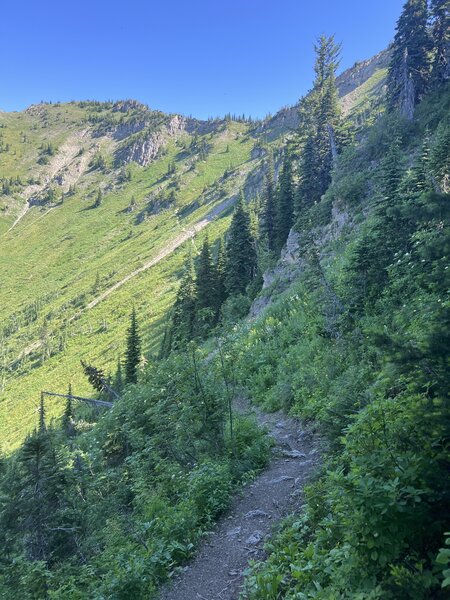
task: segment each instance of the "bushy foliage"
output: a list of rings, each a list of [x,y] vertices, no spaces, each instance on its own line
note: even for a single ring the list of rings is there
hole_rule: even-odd
[[[2,473],[0,516],[1,545],[0,590],[5,597],[16,598],[150,598],[160,582],[171,576],[192,553],[202,534],[228,505],[231,492],[240,478],[262,467],[267,459],[269,447],[254,422],[234,414],[232,437],[221,366],[216,369],[203,365],[204,358],[194,346],[186,355],[172,354],[169,359],[148,367],[140,385],[133,385],[90,432],[82,433],[83,426],[76,414],[72,416],[73,430],[69,437],[64,428],[41,429],[28,438],[20,452],[1,465]]]
[[[404,135],[387,146],[387,155],[365,172],[368,178],[360,209],[342,183],[357,175],[355,164],[367,164],[379,151],[380,135],[373,135],[347,156],[322,202],[330,197],[351,208],[356,222],[361,209],[370,214],[351,236],[352,242],[337,250],[339,257],[323,258],[320,270],[306,246],[303,253],[304,272],[297,284],[276,302],[256,324],[236,335],[235,346],[239,356],[239,380],[246,383],[249,393],[268,408],[285,408],[307,420],[313,420],[326,435],[329,450],[322,475],[307,490],[306,512],[288,521],[275,541],[268,545],[269,560],[251,567],[247,580],[247,597],[270,600],[278,598],[371,598],[396,599],[444,598],[446,554],[443,538],[450,524],[448,476],[450,420],[448,347],[449,343],[448,260],[450,249],[449,196],[439,192],[448,173],[448,162],[437,180],[438,166],[428,148],[440,146],[446,113],[441,112],[433,130],[414,126],[422,134]],[[307,219],[297,225],[303,234],[309,229]]]

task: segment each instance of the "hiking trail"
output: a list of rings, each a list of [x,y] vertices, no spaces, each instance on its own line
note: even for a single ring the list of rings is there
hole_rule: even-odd
[[[250,560],[259,560],[265,557],[263,546],[270,537],[275,526],[286,516],[301,509],[303,502],[303,490],[305,483],[317,467],[320,460],[318,445],[319,441],[295,419],[287,416],[281,412],[269,414],[263,412],[243,398],[235,400],[235,410],[241,413],[254,415],[259,425],[266,428],[274,441],[273,456],[266,469],[236,495],[229,510],[222,517],[200,547],[196,557],[170,582],[161,591],[159,600],[238,600],[244,579],[243,574]]]

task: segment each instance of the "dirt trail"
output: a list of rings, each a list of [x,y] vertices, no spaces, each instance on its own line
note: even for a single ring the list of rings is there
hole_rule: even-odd
[[[234,203],[235,198],[229,198],[219,204],[214,208],[201,220],[196,223],[166,244],[156,256],[137,269],[130,273],[121,280],[117,282],[86,305],[84,310],[93,308],[103,300],[131,279],[143,272],[154,266],[188,240],[193,237],[204,228],[218,215]]]
[[[193,237],[210,223],[214,218],[218,216],[233,204],[237,198],[231,197],[218,204],[201,220],[196,223],[166,244],[155,257],[114,284],[90,302],[80,311],[72,316],[67,322],[71,322],[80,317],[83,312],[94,307],[109,296],[123,285],[136,276],[154,266],[174,251],[185,242]],[[18,357],[19,360],[37,350],[41,345],[40,341],[35,341],[25,348]]]
[[[319,464],[318,441],[309,433],[303,429],[300,422],[281,413],[269,414],[262,413],[259,409],[252,407],[252,411],[260,424],[267,428],[275,443],[274,455],[267,469],[263,472],[236,497],[229,512],[223,517],[201,547],[195,559],[160,593],[159,600],[238,600],[242,586],[244,571],[250,559],[260,559],[264,557],[263,545],[270,535],[275,524],[288,514],[301,508],[303,487],[308,478]],[[241,399],[237,408],[242,412],[250,411],[248,403]]]

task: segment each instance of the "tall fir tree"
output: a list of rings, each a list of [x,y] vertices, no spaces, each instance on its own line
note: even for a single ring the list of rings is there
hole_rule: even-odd
[[[434,54],[433,58],[432,73],[432,79],[434,87],[438,87],[446,83],[450,78],[450,0],[431,0],[432,33],[433,49]]]
[[[415,107],[422,98],[428,89],[430,76],[430,54],[432,47],[428,27],[428,11],[427,0],[407,0],[397,24],[392,50],[392,55],[389,67],[387,84],[388,92],[388,107],[392,110],[399,110],[402,115],[411,120],[413,116]]]
[[[72,389],[72,385],[69,383],[67,394],[69,396],[66,400],[66,404],[65,409],[62,420],[62,427],[64,432],[69,436],[73,435],[74,431],[73,422],[73,408],[71,396],[73,395]]]
[[[299,168],[300,182],[296,203],[296,207],[299,214],[320,200],[330,184],[332,169],[336,161],[338,152],[343,143],[343,137],[336,81],[336,71],[339,64],[339,57],[342,47],[336,43],[333,36],[321,36],[315,46],[316,59],[314,68],[315,74],[315,79],[312,92],[302,101],[300,109],[300,118],[299,135],[303,148],[301,155]]]
[[[281,250],[287,239],[294,222],[294,192],[292,166],[292,158],[289,151],[285,158],[279,179],[276,195],[275,230],[275,246],[278,251]]]
[[[181,347],[187,342],[191,340],[195,337],[195,333],[197,312],[197,291],[192,262],[189,258],[189,260],[181,280],[180,285],[173,308],[171,329],[170,336],[170,348],[176,349]]]
[[[226,284],[227,292],[231,295],[244,294],[248,285],[252,280],[256,273],[257,269],[257,258],[255,242],[251,234],[250,221],[248,213],[245,209],[243,196],[241,196],[234,211],[227,238],[226,249],[227,260],[226,269]]]
[[[137,383],[137,371],[141,356],[141,341],[138,326],[135,308],[133,308],[130,318],[130,322],[127,334],[126,349],[125,366],[126,384],[133,384]]]
[[[218,279],[216,267],[213,261],[208,238],[207,236],[203,243],[201,251],[196,263],[196,277],[197,325],[201,336],[207,333],[212,326],[216,324],[220,310],[218,295]]]
[[[272,252],[275,250],[276,244],[276,239],[275,220],[276,216],[275,211],[275,194],[274,171],[273,158],[271,157],[267,165],[267,170],[264,181],[264,185],[260,218],[260,236],[267,245],[268,250]]]
[[[226,267],[227,263],[226,252],[226,246],[223,240],[224,239],[220,239],[217,252],[216,264],[217,284],[217,297],[219,309],[225,301],[227,297],[226,278]]]

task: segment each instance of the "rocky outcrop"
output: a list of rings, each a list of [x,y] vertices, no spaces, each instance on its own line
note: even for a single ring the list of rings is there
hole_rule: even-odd
[[[369,59],[363,61],[357,62],[350,68],[337,77],[336,82],[340,98],[354,91],[358,87],[364,84],[369,78],[373,76],[376,71],[387,68],[389,64],[391,53],[390,49],[386,49]]]
[[[366,61],[358,62],[338,76],[336,82],[340,98],[343,98],[365,83],[376,71],[387,67],[390,59],[390,50],[386,49]],[[261,122],[253,129],[252,134],[256,136],[264,136],[269,141],[276,139],[282,135],[288,134],[296,129],[299,121],[298,116],[299,102],[297,104],[283,108],[274,115],[267,118]]]
[[[291,230],[278,262],[274,267],[266,271],[263,275],[263,291],[254,301],[250,310],[250,318],[256,317],[272,303],[274,292],[279,293],[289,288],[304,270],[307,258],[303,255],[302,240],[302,234],[294,230]],[[330,223],[313,231],[314,243],[317,249],[320,261],[326,256],[325,247],[329,242],[338,238],[343,232],[344,227],[351,224],[349,213],[336,204],[332,209],[332,217]]]
[[[185,118],[179,115],[175,115],[162,127],[156,130],[152,129],[147,131],[144,130],[130,140],[128,140],[115,151],[115,165],[116,167],[135,162],[142,166],[147,166],[157,157],[161,150],[170,138],[179,134],[185,127]]]

